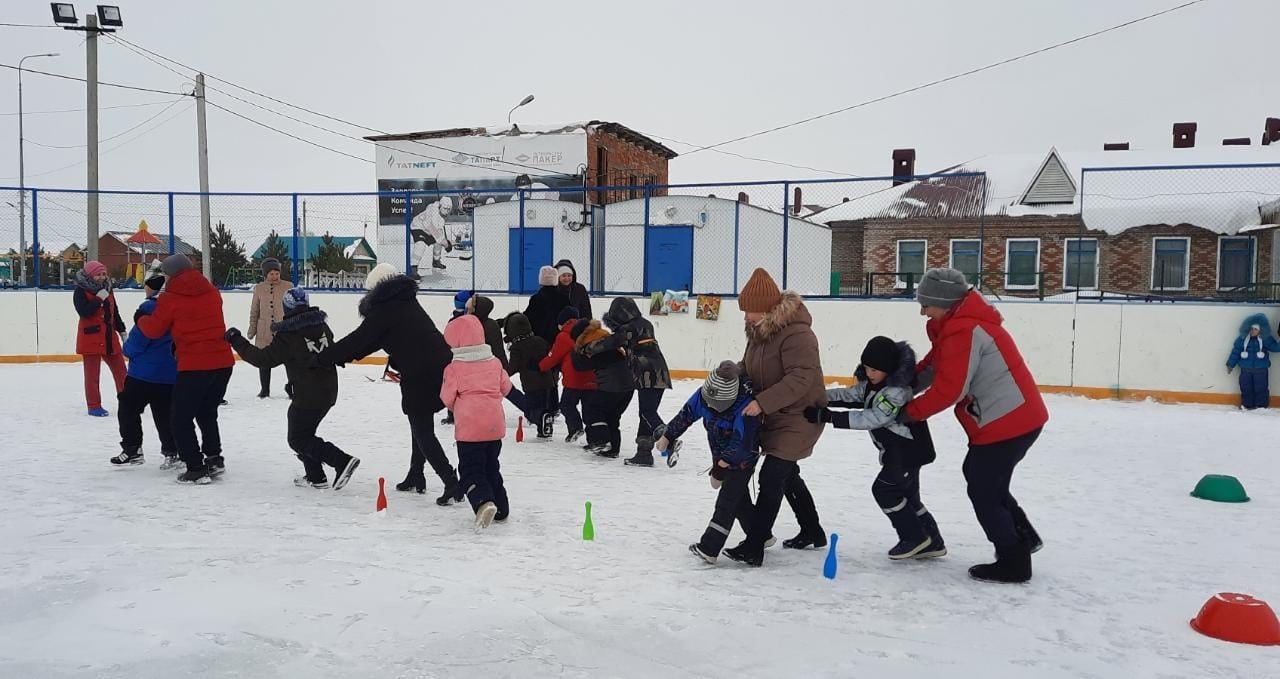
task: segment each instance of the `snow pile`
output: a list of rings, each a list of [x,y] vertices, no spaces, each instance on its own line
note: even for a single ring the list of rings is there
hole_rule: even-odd
[[[110,469],[118,435],[114,419],[88,419],[80,401],[79,365],[0,366],[4,383],[28,386],[0,393],[0,410],[13,415],[6,430],[6,478],[0,508],[0,677],[143,679],[182,677],[779,677],[1181,677],[1280,677],[1280,658],[1273,649],[1232,645],[1199,636],[1186,624],[1206,598],[1219,591],[1245,591],[1280,605],[1278,502],[1280,460],[1270,448],[1280,413],[1049,397],[1052,422],[1017,474],[1013,488],[1047,542],[1029,586],[996,586],[971,582],[964,569],[992,555],[968,504],[961,475],[963,435],[949,414],[935,420],[940,461],[924,470],[923,498],[939,522],[952,554],[934,562],[891,563],[884,555],[894,534],[869,493],[877,458],[866,434],[829,431],[803,469],[828,530],[841,534],[837,580],[821,577],[825,553],[770,550],[763,569],[700,566],[685,550],[703,531],[715,498],[703,473],[710,460],[703,437],[691,432],[677,468],[636,469],[589,457],[570,444],[505,443],[502,463],[513,505],[512,520],[477,537],[465,507],[437,508],[428,496],[390,492],[390,517],[374,519],[378,475],[399,482],[407,462],[409,441],[396,385],[370,381],[382,368],[354,365],[341,372],[341,400],[320,432],[365,461],[348,487],[339,493],[295,488],[290,480],[301,468],[285,445],[285,399],[256,400],[257,371],[238,365],[221,419],[229,472],[211,487],[180,487],[160,471],[149,420],[146,466]],[[1255,499],[1247,505],[1221,505],[1194,500],[1187,493],[1204,472],[1236,473]],[[698,384],[684,381],[663,403],[669,418]],[[584,502],[592,500],[596,542],[580,541]],[[788,538],[797,528],[785,505],[776,534]],[[634,407],[625,420],[627,441],[635,425]]]

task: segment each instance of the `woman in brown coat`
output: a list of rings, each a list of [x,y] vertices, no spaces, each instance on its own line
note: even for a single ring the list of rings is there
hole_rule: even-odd
[[[811,327],[812,318],[799,295],[793,292],[782,292],[766,271],[757,268],[739,295],[739,305],[746,317],[747,347],[742,364],[755,389],[755,401],[746,408],[744,415],[761,415],[760,446],[765,458],[760,469],[757,502],[746,539],[741,545],[723,552],[730,558],[753,566],[762,566],[765,543],[770,538],[784,495],[795,512],[801,529],[799,536],[784,542],[784,546],[799,549],[825,545],[826,539],[812,497],[799,473],[798,462],[810,456],[823,430],[821,425],[808,422],[804,416],[805,407],[824,407],[827,403],[818,341]]]
[[[260,349],[269,345],[273,338],[272,324],[281,322],[284,317],[283,299],[285,292],[293,287],[292,282],[281,279],[281,263],[272,257],[262,261],[262,268],[265,280],[254,287],[247,330],[247,338],[254,341],[255,346]],[[268,398],[270,390],[271,368],[259,368],[261,388],[257,398]],[[291,385],[286,384],[286,392],[292,398]]]

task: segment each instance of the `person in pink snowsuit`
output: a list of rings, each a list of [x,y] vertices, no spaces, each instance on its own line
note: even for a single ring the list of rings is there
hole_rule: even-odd
[[[444,369],[441,399],[454,416],[459,462],[460,489],[464,491],[475,513],[476,529],[487,528],[492,521],[506,521],[510,511],[508,498],[500,471],[499,457],[506,430],[506,418],[503,407],[504,398],[512,389],[512,384],[505,370],[486,342],[483,325],[476,316],[469,315],[456,318],[445,327],[444,337],[453,352],[453,359]]]

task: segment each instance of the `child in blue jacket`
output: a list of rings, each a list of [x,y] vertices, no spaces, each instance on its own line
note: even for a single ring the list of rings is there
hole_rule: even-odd
[[[1269,407],[1269,370],[1271,365],[1269,354],[1273,351],[1280,351],[1280,344],[1271,332],[1267,318],[1264,314],[1258,313],[1250,316],[1242,323],[1239,336],[1235,341],[1226,363],[1228,375],[1238,366],[1240,370],[1239,383],[1241,394],[1242,407],[1247,410]]]
[[[708,377],[702,388],[689,399],[678,414],[661,431],[656,446],[659,451],[666,451],[690,426],[701,420],[706,430],[713,458],[710,474],[712,487],[719,489],[713,515],[700,541],[689,546],[689,551],[709,564],[715,563],[728,538],[735,517],[745,534],[754,508],[747,490],[758,458],[757,434],[760,424],[760,418],[743,415],[743,411],[753,400],[748,378],[742,374],[737,363],[725,360]],[[770,536],[766,548],[775,541]]]
[[[181,464],[171,430],[170,417],[171,394],[177,375],[177,366],[171,336],[167,333],[158,339],[148,339],[137,326],[138,318],[152,314],[156,305],[156,296],[164,285],[165,276],[157,274],[145,280],[146,299],[139,306],[134,316],[134,324],[121,351],[129,360],[128,369],[123,391],[119,394],[118,423],[121,436],[121,452],[110,460],[115,465],[139,465],[145,463],[142,451],[143,433],[141,418],[143,410],[149,407],[160,441],[161,451],[165,458],[159,469],[166,470],[174,469]]]

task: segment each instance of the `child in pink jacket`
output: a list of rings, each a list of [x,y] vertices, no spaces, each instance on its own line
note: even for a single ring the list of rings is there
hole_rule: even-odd
[[[486,342],[482,323],[476,316],[468,315],[453,320],[445,327],[444,336],[453,353],[453,358],[444,371],[441,399],[454,416],[455,424],[454,433],[458,448],[460,484],[476,514],[476,530],[487,528],[493,520],[505,521],[509,514],[509,504],[499,465],[499,457],[506,430],[506,419],[503,407],[504,397],[513,389],[507,373]]]

